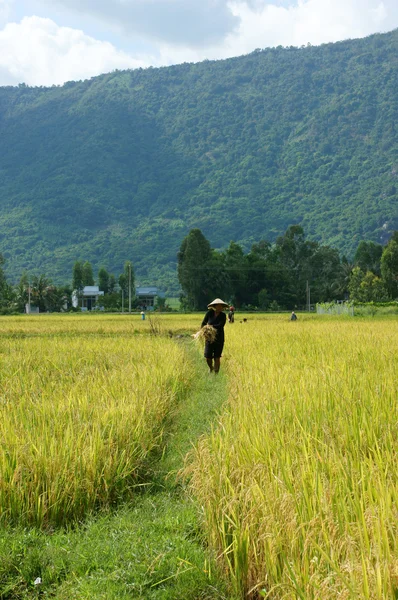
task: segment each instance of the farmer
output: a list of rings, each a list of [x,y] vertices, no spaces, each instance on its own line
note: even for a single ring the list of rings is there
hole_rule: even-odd
[[[292,311],[290,319],[291,321],[295,321],[297,320],[297,316],[294,311]]]
[[[224,309],[228,308],[228,304],[219,298],[217,298],[208,305],[208,311],[205,315],[203,320],[201,326],[210,325],[216,329],[217,334],[214,342],[211,343],[206,340],[205,345],[204,356],[206,359],[210,372],[218,373],[220,368],[220,361],[224,344],[224,328],[226,321],[226,316],[224,312]],[[214,360],[214,367],[213,364],[213,358]]]
[[[234,323],[234,319],[235,315],[234,316],[235,310],[234,306],[230,306],[229,309],[228,315],[228,319],[229,323]]]

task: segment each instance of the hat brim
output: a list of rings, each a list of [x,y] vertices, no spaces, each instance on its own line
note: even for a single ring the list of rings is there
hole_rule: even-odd
[[[220,305],[224,308],[228,308],[230,306],[227,303],[218,298],[216,299],[207,305],[208,308],[211,308],[215,306]]]

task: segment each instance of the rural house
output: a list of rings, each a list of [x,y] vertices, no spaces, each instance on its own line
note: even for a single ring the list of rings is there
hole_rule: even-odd
[[[76,309],[79,305],[82,311],[90,311],[94,309],[98,308],[98,301],[99,297],[104,295],[104,292],[99,290],[99,286],[84,286],[80,299],[78,297],[76,291],[73,292],[72,297],[72,304]]]
[[[136,293],[137,303],[139,307],[143,310],[154,310],[154,307],[158,298],[164,298],[165,294],[159,291],[158,287],[149,286],[147,287],[136,287]]]

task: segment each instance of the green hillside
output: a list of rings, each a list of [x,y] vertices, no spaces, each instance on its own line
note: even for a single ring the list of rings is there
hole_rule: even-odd
[[[162,68],[117,72],[52,88],[0,87],[0,250],[6,258],[6,274],[15,281],[25,268],[32,273],[43,272],[59,283],[70,279],[74,260],[83,259],[118,274],[127,258],[134,262],[138,282],[157,284],[172,291],[177,289],[176,256],[182,239],[192,227],[200,228],[215,248],[225,247],[232,239],[247,247],[263,238],[273,242],[291,224],[300,223],[309,237],[336,247],[351,257],[361,238],[383,243],[398,226],[397,180],[398,174],[398,143],[395,130],[398,117],[398,30],[391,33],[317,47],[267,49],[237,58]]]

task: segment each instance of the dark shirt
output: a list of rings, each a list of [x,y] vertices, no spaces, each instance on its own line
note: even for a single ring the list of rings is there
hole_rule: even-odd
[[[224,343],[224,328],[226,321],[226,314],[223,312],[221,312],[216,315],[215,310],[209,309],[207,313],[206,313],[202,322],[201,327],[205,326],[207,324],[212,326],[217,330],[217,335],[214,343]]]

